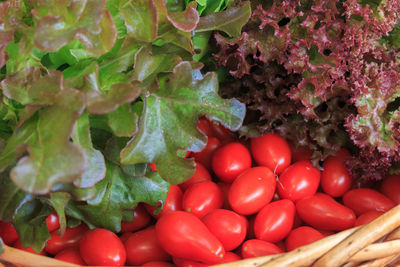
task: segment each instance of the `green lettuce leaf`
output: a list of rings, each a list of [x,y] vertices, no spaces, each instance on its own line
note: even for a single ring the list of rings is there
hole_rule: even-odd
[[[67,213],[73,213],[73,216],[97,227],[103,227],[116,232],[120,231],[120,225],[125,211],[131,211],[136,207],[139,202],[144,202],[154,206],[160,201],[165,199],[169,189],[169,184],[164,181],[157,173],[148,173],[146,177],[131,177],[126,175],[117,165],[107,162],[107,171],[105,179],[96,184],[97,192],[96,197],[88,202],[88,205],[83,205],[79,202],[70,202],[67,207]]]
[[[228,9],[224,11],[210,14],[201,18],[196,28],[196,32],[202,32],[206,31],[219,30],[224,32],[230,36],[240,36],[242,27],[247,23],[251,15],[251,7],[250,2],[244,2],[242,6]]]
[[[153,162],[157,164],[157,169],[162,177],[174,185],[184,181],[192,176],[194,172],[194,161],[190,159],[185,159],[178,156],[178,151],[182,150],[199,151],[205,146],[206,138],[196,127],[198,118],[204,115],[211,119],[222,123],[226,127],[236,131],[240,126],[245,112],[245,106],[236,100],[225,100],[220,98],[217,93],[218,84],[216,74],[209,73],[203,77],[196,77],[196,73],[188,62],[181,62],[174,69],[173,74],[164,77],[159,80],[160,88],[152,94],[144,98],[144,106],[139,124],[139,131],[121,152],[121,164],[131,164]],[[151,143],[151,148],[147,145]]]

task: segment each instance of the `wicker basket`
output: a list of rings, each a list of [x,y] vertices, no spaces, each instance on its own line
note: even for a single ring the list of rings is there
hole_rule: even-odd
[[[399,205],[381,216],[370,223],[363,226],[354,228],[332,235],[308,245],[286,253],[248,259],[226,264],[218,265],[218,267],[239,267],[258,266],[266,267],[277,266],[281,267],[288,266],[292,267],[299,266],[310,266],[319,267],[342,266],[348,267],[357,266],[400,266],[400,205]],[[3,254],[0,255],[0,267],[7,266],[77,266],[79,265],[70,264],[46,257],[33,254],[6,246]]]

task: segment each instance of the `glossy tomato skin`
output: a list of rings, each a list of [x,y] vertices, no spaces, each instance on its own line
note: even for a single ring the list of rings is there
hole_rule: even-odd
[[[179,186],[175,185],[170,185],[170,187],[164,206],[162,210],[159,214],[154,214],[154,213],[157,208],[158,207],[151,206],[147,204],[144,204],[144,206],[150,215],[157,219],[158,219],[165,214],[166,214],[173,211],[182,210],[182,199],[183,195],[182,191]]]
[[[191,213],[201,218],[210,212],[216,209],[221,209],[223,202],[223,194],[221,190],[215,182],[209,181],[197,183],[189,187],[185,192],[182,199],[182,208],[186,211]]]
[[[206,168],[200,163],[196,163],[196,169],[194,175],[188,180],[183,183],[179,184],[179,186],[183,192],[189,187],[193,184],[200,182],[209,181],[211,181],[211,176]]]
[[[176,211],[165,215],[158,220],[156,224],[156,231],[157,237],[162,248],[168,253],[174,257],[197,261],[209,264],[216,264],[221,262],[225,253],[222,243],[212,234],[201,220],[196,216],[190,213],[182,211]]]
[[[347,169],[344,160],[351,155],[347,150],[343,149],[338,152],[337,156],[330,156],[324,161],[323,166],[323,170],[321,173],[321,186],[323,191],[327,194],[333,197],[339,197],[349,190],[352,185],[353,180],[350,174]]]
[[[299,200],[304,198],[309,197],[315,194],[319,186],[320,180],[320,171],[314,167],[310,161],[299,161],[286,168],[280,176],[277,185],[279,196],[283,199],[289,199],[295,202]]]
[[[158,261],[151,261],[153,262],[148,262],[140,266],[143,267],[174,267],[176,266],[168,262]]]
[[[18,235],[15,228],[14,227],[10,222],[4,222],[0,221],[0,236],[6,245],[7,245],[11,246],[14,242],[18,240]]]
[[[126,252],[125,248],[123,244],[120,240],[117,235],[110,231],[105,229],[98,228],[89,231],[84,235],[80,241],[80,254],[86,264],[90,265],[113,266],[123,266],[126,261]]]
[[[246,241],[245,241],[242,246],[241,252],[243,259],[244,259],[263,256],[281,253],[285,252],[284,251],[273,243],[261,240],[255,239],[251,239]]]
[[[307,245],[323,238],[324,238],[324,235],[322,234],[317,230],[311,227],[307,226],[303,226],[292,230],[287,237],[285,241],[285,246],[286,244],[287,251],[291,251],[297,248],[302,246]]]
[[[222,263],[227,263],[241,260],[241,257],[235,253],[233,252],[226,252],[224,257]]]
[[[228,194],[228,200],[233,210],[242,215],[248,215],[256,213],[272,200],[276,187],[276,179],[274,174],[269,168],[260,166],[251,168],[239,175],[237,179],[232,184]]]
[[[141,229],[149,225],[151,221],[152,220],[150,215],[144,207],[144,206],[140,204],[134,209],[133,214],[134,214],[133,219],[131,222],[121,222],[121,233],[129,232],[133,232]]]
[[[45,251],[46,250],[43,250],[38,253],[31,248],[27,248],[23,247],[19,239],[18,240],[17,239],[13,245],[13,247],[21,250],[35,254],[46,256],[47,255]]]
[[[252,159],[249,151],[245,146],[238,142],[232,142],[221,147],[217,149],[213,155],[212,160],[212,169],[216,175],[221,181],[229,183],[233,182],[237,177],[240,174],[251,167]]]
[[[400,204],[400,175],[390,175],[386,177],[385,177],[382,182],[380,191],[389,198],[397,205]]]
[[[219,139],[214,137],[209,137],[207,141],[207,143],[205,147],[202,151],[198,152],[192,153],[193,158],[194,156],[195,161],[201,163],[210,173],[212,170],[212,158],[214,153],[221,145],[221,143]]]
[[[66,249],[61,251],[53,258],[63,261],[68,262],[74,264],[80,265],[82,266],[87,264],[85,263],[80,255],[80,252],[78,248],[68,248]]]
[[[353,227],[356,219],[354,212],[349,208],[342,205],[328,195],[322,193],[318,193],[313,196],[300,200],[296,204],[296,209],[300,217],[304,222],[317,229],[332,231],[341,231]]]
[[[354,189],[347,192],[343,195],[343,201],[344,205],[352,209],[356,214],[356,215],[360,215],[366,212],[373,210],[386,212],[395,206],[395,203],[387,197],[381,193],[377,191],[367,188],[360,188],[358,189]]]
[[[151,261],[170,261],[171,257],[160,245],[157,239],[155,227],[151,226],[143,230],[133,233],[124,243],[126,249],[127,259],[127,263],[134,266],[137,265],[141,265]]]
[[[47,226],[50,233],[54,231],[59,229],[60,225],[58,216],[56,212],[54,212],[47,216],[46,221]]]
[[[188,260],[183,260],[182,265],[181,263],[181,267],[207,267],[210,265],[206,264],[200,262]]]
[[[85,224],[82,224],[78,226],[73,228],[67,228],[63,236],[59,236],[57,231],[55,231],[50,234],[51,238],[47,242],[45,248],[44,248],[47,253],[52,254],[54,255],[67,248],[72,247],[78,247],[79,245],[80,240],[82,237],[89,229]]]
[[[291,161],[291,150],[289,145],[287,141],[279,135],[271,133],[270,133],[254,138],[250,139],[251,151],[254,158],[258,165],[267,167],[271,169],[275,174],[280,174],[290,165]]]
[[[248,223],[246,218],[232,211],[228,210],[221,209],[217,209],[212,211],[203,217],[202,220],[203,222],[214,236],[223,244],[225,251],[230,251],[238,247],[244,240],[246,236]]]
[[[363,225],[369,223],[383,214],[384,214],[384,212],[373,210],[364,213],[357,217],[356,221],[354,226],[358,226]]]
[[[294,218],[296,211],[294,203],[291,200],[285,199],[283,200],[279,200],[268,204],[258,212],[254,222],[254,230],[256,238],[262,240],[274,243],[282,240],[288,235],[291,230],[293,226]]]
[[[120,236],[119,237],[122,243],[126,243],[124,242],[134,233],[130,232],[126,232],[124,233]]]

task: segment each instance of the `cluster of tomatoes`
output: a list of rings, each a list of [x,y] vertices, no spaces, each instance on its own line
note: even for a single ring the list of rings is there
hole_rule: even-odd
[[[172,185],[160,214],[156,214],[156,208],[141,203],[134,211],[134,218],[132,222],[123,222],[121,232],[117,235],[105,229],[89,230],[85,224],[72,228],[68,228],[63,236],[58,235],[59,222],[56,214],[51,214],[46,220],[51,236],[41,254],[52,255],[58,259],[82,265],[129,265],[149,267],[165,267],[169,266],[198,267],[235,261],[242,259],[285,252],[313,242],[339,231],[369,222],[400,203],[400,176],[389,176],[382,183],[374,185],[376,189],[368,188],[356,188],[344,162],[350,153],[343,149],[335,156],[328,157],[322,164],[322,171],[314,167],[310,161],[311,150],[300,148],[296,149],[280,136],[271,133],[245,141],[235,138],[228,130],[205,119],[200,119],[198,128],[208,136],[208,144],[202,152],[188,154],[196,160],[196,171],[192,178],[179,185]],[[0,235],[5,243],[24,250],[12,225],[4,222],[0,224]]]

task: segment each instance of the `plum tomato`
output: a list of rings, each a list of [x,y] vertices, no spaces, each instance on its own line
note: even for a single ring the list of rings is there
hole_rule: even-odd
[[[294,218],[296,211],[294,203],[291,200],[286,199],[282,200],[279,200],[268,204],[260,210],[256,216],[254,223],[254,230],[256,238],[262,240],[274,243],[282,240],[288,235],[291,230],[293,226]]]
[[[126,243],[124,242],[134,233],[130,232],[126,232],[124,233],[120,236],[119,237],[122,243]]]
[[[225,252],[223,245],[208,229],[204,223],[196,216],[190,213],[182,211],[174,211],[163,216],[156,222],[156,230],[157,238],[162,248],[168,253],[174,257],[197,261],[208,264],[216,264],[222,262]]]
[[[17,239],[13,245],[13,247],[21,250],[35,254],[46,256],[47,255],[45,251],[46,250],[43,250],[38,253],[31,248],[26,248],[23,246],[22,245],[19,239]]]
[[[251,138],[250,142],[251,148],[251,152],[254,158],[258,165],[263,166],[270,168],[273,172],[279,175],[290,165],[291,161],[291,150],[289,145],[287,141],[279,135],[271,133],[269,133],[255,138]]]
[[[81,256],[80,257],[80,252],[78,248],[68,248],[61,251],[57,254],[55,255],[55,259],[67,262],[74,264],[81,265],[81,266],[86,265]]]
[[[233,252],[226,252],[224,257],[222,263],[227,263],[241,260],[241,257],[235,253]]]
[[[250,153],[246,147],[242,144],[238,142],[232,142],[221,147],[216,150],[213,155],[212,160],[212,168],[215,174],[221,181],[229,183],[233,182],[237,177],[240,174],[251,167],[252,159]]]
[[[346,149],[341,149],[336,156],[329,156],[323,163],[323,170],[321,173],[321,187],[324,192],[329,195],[333,197],[339,197],[349,190],[352,185],[352,178],[346,167],[344,160],[345,158],[350,156],[350,153]]]
[[[223,244],[225,251],[230,251],[238,247],[244,240],[247,234],[248,223],[246,218],[232,211],[228,210],[220,209],[216,209],[205,215],[202,219],[203,222],[214,236]]]
[[[400,175],[389,175],[383,179],[381,186],[380,191],[389,198],[397,205],[400,204]]]
[[[79,246],[79,242],[82,237],[89,229],[85,224],[84,224],[79,225],[79,226],[71,228],[66,228],[64,235],[60,236],[59,237],[58,231],[53,231],[55,232],[50,233],[50,240],[47,241],[45,248],[44,248],[47,253],[54,255],[58,254],[61,251],[67,248],[72,247],[77,247]]]
[[[256,239],[252,239],[245,241],[242,245],[241,252],[243,259],[251,258],[269,255],[281,253],[285,252],[284,251],[276,245],[270,242],[265,241]]]
[[[385,213],[381,211],[371,210],[358,216],[355,222],[355,225],[353,226],[358,226],[363,225],[369,223],[383,214]]]
[[[80,254],[85,263],[89,265],[114,266],[123,266],[126,261],[126,251],[124,246],[120,239],[112,232],[106,229],[97,228],[89,231],[84,235],[80,241]]]
[[[307,226],[303,226],[292,230],[287,237],[285,241],[285,243],[287,251],[291,251],[297,248],[302,246],[307,245],[323,238],[324,238],[324,235],[322,234],[317,230],[311,227]]]
[[[221,190],[223,194],[223,203],[222,208],[225,209],[231,210],[231,208],[228,200],[228,196],[231,184],[230,183],[218,182],[217,184]]]
[[[304,198],[309,197],[315,194],[319,186],[320,180],[320,171],[314,167],[310,161],[299,161],[286,168],[280,176],[277,185],[278,192],[279,196],[283,199],[289,199],[295,202],[299,200]]]
[[[311,160],[312,153],[313,153],[312,149],[308,147],[300,146],[297,147],[291,143],[289,143],[291,151],[291,155],[292,163],[303,160],[307,160],[307,161]]]
[[[211,123],[207,118],[203,117],[198,120],[197,128],[204,134],[209,137],[213,137],[214,136],[213,129],[211,125]]]
[[[174,267],[176,266],[168,262],[160,261],[150,261],[152,262],[148,262],[140,266],[143,267]]]
[[[181,210],[182,210],[182,198],[183,194],[182,191],[179,186],[175,185],[170,185],[170,188],[164,205],[161,212],[158,214],[154,214],[154,213],[157,208],[156,206],[151,206],[147,204],[144,204],[144,206],[150,215],[157,219],[158,219],[163,215],[172,211]]]
[[[127,264],[135,266],[144,264],[151,261],[170,261],[171,257],[160,245],[157,239],[156,231],[154,225],[143,230],[134,233],[126,240],[124,244],[126,249],[127,259]]]
[[[276,179],[274,173],[269,168],[260,166],[258,167],[254,167],[240,174],[232,184],[228,194],[229,203],[233,210],[242,215],[248,215],[256,213],[272,200],[276,187]]]
[[[129,232],[133,232],[141,229],[145,227],[150,224],[151,220],[152,220],[150,215],[144,207],[144,206],[140,204],[134,209],[133,214],[133,220],[130,222],[121,222],[121,233]]]
[[[11,222],[6,222],[0,221],[0,236],[6,245],[7,245],[11,246],[14,242],[18,240],[18,235],[15,228],[14,227]]]
[[[211,127],[213,132],[213,136],[214,136],[220,140],[223,144],[228,144],[226,143],[234,142],[235,139],[232,132],[221,124],[217,122],[210,122]]]
[[[58,216],[56,212],[54,212],[47,216],[46,221],[47,226],[50,233],[58,229],[59,229],[60,225]]]
[[[366,212],[373,210],[385,212],[389,210],[395,206],[395,203],[387,197],[381,193],[372,189],[366,188],[361,188],[357,189],[354,189],[347,192],[343,195],[343,201],[344,205],[352,209],[356,214],[356,215],[360,215]]]
[[[206,168],[200,163],[196,163],[196,167],[194,175],[188,180],[180,184],[179,185],[179,186],[183,192],[184,191],[191,185],[200,182],[207,181],[211,181],[211,176]]]
[[[313,227],[317,229],[332,231],[341,231],[353,227],[356,219],[354,212],[348,207],[342,205],[331,197],[323,193],[316,193],[315,195],[310,197],[299,200],[296,204],[296,209],[298,214],[303,221]]]
[[[183,210],[191,213],[201,218],[210,212],[216,209],[221,209],[223,202],[223,194],[221,190],[216,183],[210,181],[206,181],[191,185],[185,192],[182,199],[182,206]]]
[[[207,143],[205,147],[202,151],[192,153],[192,155],[196,162],[198,162],[202,164],[208,171],[212,171],[212,158],[214,153],[221,145],[221,144],[220,140],[214,137],[209,137],[207,141]]]

